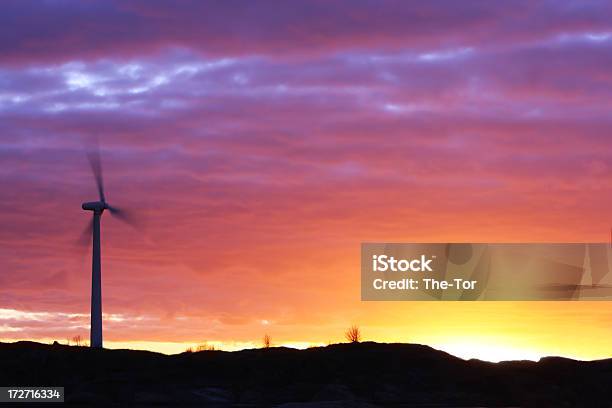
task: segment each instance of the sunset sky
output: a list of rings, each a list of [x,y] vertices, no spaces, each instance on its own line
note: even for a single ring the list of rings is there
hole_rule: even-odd
[[[560,355],[585,359],[612,357],[612,302],[360,302],[360,242],[607,242],[610,238],[612,191],[612,6],[598,1],[541,2],[371,1],[221,1],[12,1],[0,4],[0,340],[63,341],[78,334],[88,340],[92,250],[77,243],[92,214],[81,209],[81,203],[98,199],[86,153],[99,139],[108,202],[139,212],[142,229],[137,231],[104,213],[102,221],[102,266],[105,345],[175,352],[206,341],[226,350],[258,346],[267,332],[275,345],[303,347],[342,341],[345,328],[359,323],[366,341],[425,343],[461,356],[493,360]]]

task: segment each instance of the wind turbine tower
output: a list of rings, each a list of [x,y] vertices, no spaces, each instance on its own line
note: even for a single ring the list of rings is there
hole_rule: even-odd
[[[103,348],[102,297],[101,266],[101,217],[106,209],[113,215],[124,221],[131,223],[130,218],[126,212],[110,205],[106,202],[99,151],[97,150],[88,156],[96,182],[99,195],[99,201],[88,202],[82,203],[82,209],[88,211],[92,211],[93,215],[92,219],[85,233],[93,238],[92,255],[92,276],[91,299],[91,315],[90,338],[90,346],[94,348]]]

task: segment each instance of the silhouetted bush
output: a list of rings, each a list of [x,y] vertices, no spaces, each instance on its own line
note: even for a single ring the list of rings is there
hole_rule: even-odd
[[[267,334],[265,334],[263,338],[263,348],[266,349],[270,348],[271,346],[271,339],[269,335]]]
[[[214,351],[216,350],[215,346],[206,342],[203,343],[198,345],[196,349],[197,352],[206,351]]]
[[[345,333],[345,338],[351,343],[359,343],[361,340],[361,335],[360,328],[356,325],[352,325]]]

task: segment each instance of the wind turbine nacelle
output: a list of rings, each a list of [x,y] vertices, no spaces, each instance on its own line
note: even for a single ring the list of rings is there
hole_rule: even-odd
[[[103,210],[107,208],[107,207],[106,203],[99,201],[95,202],[86,202],[82,204],[82,209],[85,210],[98,212],[102,212]]]

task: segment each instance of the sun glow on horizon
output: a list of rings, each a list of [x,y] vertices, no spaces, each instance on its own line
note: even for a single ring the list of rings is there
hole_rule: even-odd
[[[609,312],[612,302],[418,302],[400,302],[391,310],[381,303],[355,304],[354,317],[325,324],[287,323],[263,315],[252,319],[220,322],[205,316],[182,316],[164,319],[152,315],[132,314],[109,314],[104,317],[107,327],[105,348],[147,350],[168,354],[182,353],[188,350],[209,349],[232,351],[262,347],[264,333],[270,335],[273,347],[285,347],[301,349],[345,342],[344,332],[353,322],[357,322],[362,332],[362,341],[373,341],[381,343],[410,343],[427,345],[464,359],[476,359],[494,362],[506,360],[537,360],[546,356],[557,356],[581,360],[605,359],[612,357],[609,339]],[[89,337],[88,313],[65,310],[52,311],[9,309],[0,309],[0,341],[12,342],[22,340],[41,342],[51,344],[55,339],[64,345],[76,335],[80,335],[82,344],[86,344]],[[588,343],[566,333],[581,330],[582,338],[588,337]],[[149,334],[145,332],[151,328],[156,328]],[[40,331],[41,326],[48,330]]]
[[[432,344],[431,347],[448,353],[465,360],[476,359],[484,361],[495,362],[517,360],[524,360],[537,361],[541,358],[549,354],[540,352],[534,349],[523,348],[497,344],[492,344],[468,342],[452,342],[441,344]]]

